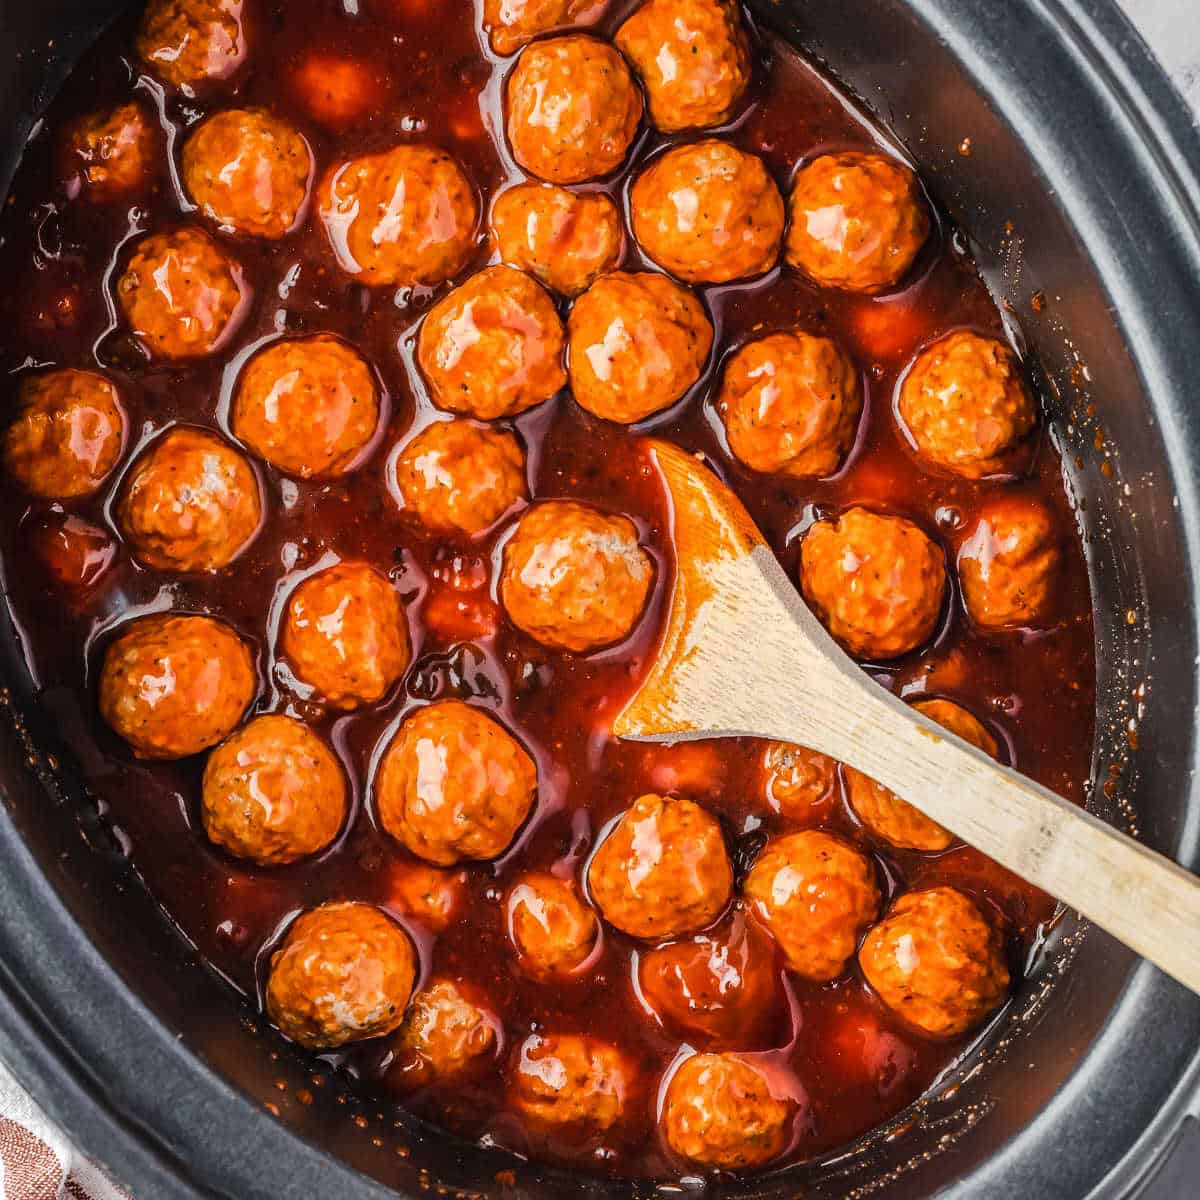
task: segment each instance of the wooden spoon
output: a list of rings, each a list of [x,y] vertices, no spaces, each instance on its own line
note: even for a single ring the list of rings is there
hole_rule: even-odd
[[[694,457],[669,444],[652,439],[648,449],[667,486],[677,564],[673,593],[663,640],[655,663],[613,726],[617,736],[646,742],[737,736],[765,737],[805,746],[848,764],[889,788],[969,844],[1073,908],[1194,991],[1200,992],[1200,879],[1074,805],[993,760],[879,687],[841,650],[804,603],[736,497]]]

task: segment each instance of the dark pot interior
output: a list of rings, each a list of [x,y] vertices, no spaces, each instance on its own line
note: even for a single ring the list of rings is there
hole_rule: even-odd
[[[1092,572],[1101,684],[1095,771],[1094,807],[1194,869],[1200,865],[1200,801],[1191,792],[1196,751],[1197,615],[1195,556],[1200,545],[1200,507],[1193,470],[1200,433],[1189,390],[1200,373],[1200,143],[1183,107],[1110,4],[1046,0],[762,0],[754,6],[856,91],[910,149],[937,194],[975,239],[978,261],[1041,372],[1071,489],[1078,498]],[[2,630],[5,720],[1,721],[0,1053],[89,1151],[144,1197],[384,1196],[377,1182],[414,1195],[434,1185],[500,1195],[496,1172],[511,1170],[518,1195],[645,1195],[647,1188],[571,1180],[451,1141],[342,1095],[336,1081],[293,1053],[249,1012],[236,1021],[225,985],[199,967],[132,874],[94,806],[53,763],[57,734],[40,716],[11,627]],[[895,1133],[829,1162],[728,1187],[729,1195],[834,1197],[959,1195],[1040,1197],[1125,1196],[1155,1171],[1189,1111],[1200,1108],[1200,1002],[1100,934],[1065,916],[1005,1022]],[[98,28],[122,7],[119,0],[1,0],[0,193],[6,187],[34,118]]]

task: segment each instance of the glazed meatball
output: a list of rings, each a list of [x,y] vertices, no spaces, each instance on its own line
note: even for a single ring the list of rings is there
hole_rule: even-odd
[[[63,171],[71,195],[83,194],[90,198],[105,201],[129,197],[145,190],[156,169],[157,136],[140,104],[131,102],[117,108],[85,117],[71,127],[63,149]]]
[[[392,83],[380,64],[348,57],[321,49],[314,49],[301,58],[289,75],[290,89],[310,116],[324,126],[338,130],[366,121],[386,107]]]
[[[437,407],[486,420],[515,415],[539,404],[556,394],[567,382],[562,363],[564,337],[561,320],[549,295],[530,276],[502,264],[480,271],[437,303],[426,316],[418,338],[418,361]]]
[[[939,887],[900,896],[885,919],[871,930],[859,951],[859,962],[865,978],[886,1006],[914,1028],[933,1037],[951,1037],[967,1032],[1001,1004],[1009,986],[1009,974],[1004,958],[1001,936],[969,898],[952,887]]]
[[[836,342],[797,330],[773,334],[745,345],[728,360],[716,403],[733,453],[747,468],[766,474],[781,474],[797,478],[836,474],[855,439],[863,405],[860,373]]]
[[[822,983],[839,977],[854,954],[860,935],[879,913],[880,895],[873,864],[867,857],[840,839],[818,830],[806,830],[772,840],[758,858],[745,882],[744,892],[753,912],[775,939],[784,956],[788,969],[806,978]]]
[[[1052,590],[1061,564],[1059,538],[1050,512],[1039,503],[1018,497],[1003,497],[987,502],[959,551],[957,563],[965,605],[973,623],[985,630],[1028,627],[1045,620],[1051,601]]]
[[[396,1039],[395,1052],[402,1087],[408,1089],[460,1079],[496,1054],[497,1024],[495,1017],[473,1000],[464,985],[444,979],[435,981],[414,996]]]
[[[219,437],[203,430],[178,425],[159,438],[137,460],[126,477],[116,508],[118,524],[140,561],[156,569],[182,572],[215,571],[225,566],[240,554],[256,535],[263,515],[259,484],[247,460]]]
[[[253,658],[247,644],[228,626],[207,616],[154,614],[128,622],[105,653],[99,685],[99,709],[104,719],[132,748],[138,759],[173,759],[191,756],[221,741],[235,728],[256,693],[257,681]]]
[[[507,921],[509,937],[517,951],[519,962],[533,976],[547,978],[568,976],[583,964],[591,954],[598,936],[598,924],[592,911],[583,900],[574,882],[561,879],[547,872],[527,872],[510,888],[507,899]]]
[[[851,508],[837,518],[817,521],[802,541],[800,574],[803,593],[831,634],[853,654],[864,658],[891,659],[915,649],[931,637],[941,614],[947,586],[943,553],[918,526],[901,517],[877,514],[862,508]]]
[[[292,594],[287,607],[281,647],[300,681],[315,690],[317,697],[334,708],[349,710],[379,702],[403,675],[411,659],[408,629],[400,598],[386,577],[369,565],[361,562],[340,562],[305,579]]]
[[[637,799],[610,831],[593,857],[588,871],[588,890],[606,920],[621,931],[643,940],[659,941],[704,929],[724,911],[732,891],[732,867],[717,819],[690,800],[648,794]]]
[[[117,543],[108,531],[72,513],[52,510],[25,526],[30,546],[39,561],[56,583],[73,590],[93,588],[104,576],[117,557]]]
[[[283,1034],[310,1050],[330,1050],[358,1040],[384,1036],[400,1026],[414,986],[416,963],[412,944],[402,929],[378,909],[368,903],[328,903],[299,916],[289,928],[281,946],[272,957],[266,996],[267,1013]]]
[[[389,873],[389,901],[402,912],[436,933],[443,932],[450,927],[461,913],[466,900],[467,872],[435,868],[423,862],[404,861],[392,864]]]
[[[968,332],[957,332],[935,343],[920,355],[907,374],[901,387],[897,408],[905,430],[922,459],[949,472],[972,479],[1000,473],[1011,467],[1014,453],[1036,424],[1037,410],[1014,355],[1003,343]]]
[[[790,821],[807,821],[823,819],[828,814],[836,784],[837,762],[827,756],[813,750],[784,742],[768,742],[761,760],[765,795],[771,810]]]
[[[723,283],[765,273],[776,264],[784,231],[784,204],[776,185],[759,158],[716,139],[679,146],[656,158],[634,183],[630,198],[632,228],[637,241],[648,256],[677,277],[692,283]]]
[[[382,827],[417,856],[437,865],[496,858],[506,850],[533,807],[537,785],[537,769],[531,757],[505,728],[483,711],[457,700],[443,700],[416,710],[401,724],[383,756],[375,787],[376,809]]]
[[[635,66],[645,86],[651,120],[660,131],[667,132],[721,125],[733,115],[746,91],[751,75],[749,42],[735,0],[648,0],[617,31],[615,44]]]
[[[623,1118],[635,1081],[635,1072],[618,1048],[592,1038],[573,1035],[543,1035],[533,1034],[522,1044],[510,1085],[510,1100],[521,1116],[542,1130],[582,1129],[592,1132],[608,1131]]]
[[[238,379],[231,412],[232,431],[253,453],[288,475],[304,478],[341,476],[356,467],[376,432],[380,415],[379,389],[370,366],[355,349],[332,335],[280,340],[254,355]]]
[[[637,131],[644,107],[641,94],[620,54],[607,43],[580,34],[539,41],[525,48],[507,82],[508,137],[515,160],[532,175],[559,184],[577,183],[607,175],[621,166]]]
[[[313,155],[301,133],[287,122],[261,109],[232,109],[216,113],[190,132],[181,154],[184,187],[203,214],[225,230],[278,241],[296,228],[307,198],[313,166]]]
[[[411,144],[338,164],[325,175],[319,189],[319,213],[341,267],[371,286],[438,284],[453,277],[466,265],[474,247],[479,206],[473,188],[459,163],[445,151],[427,146]]]
[[[642,615],[656,573],[651,558],[639,544],[636,526],[625,516],[608,514],[579,502],[550,500],[538,503],[524,513],[504,548],[499,597],[511,621],[527,634],[551,648],[581,653],[613,644],[629,635]]]
[[[242,63],[246,54],[246,39],[242,21],[243,0],[150,0],[143,15],[137,39],[137,52],[162,81],[188,95],[207,83],[228,78]]]
[[[5,470],[26,492],[47,499],[64,501],[91,494],[99,488],[120,457],[125,435],[125,421],[115,386],[101,374],[71,369],[60,369],[30,376],[21,381],[15,415],[3,436],[3,459]]]
[[[785,253],[788,263],[817,284],[870,295],[894,287],[908,272],[929,235],[930,220],[915,177],[906,165],[876,154],[846,153],[818,157],[798,171],[789,202],[790,221]]]
[[[484,0],[483,24],[495,53],[504,56],[510,55],[543,34],[593,25],[603,17],[609,5],[609,0]]]
[[[494,202],[491,218],[491,234],[502,260],[534,276],[549,289],[571,298],[583,292],[601,275],[615,268],[622,254],[624,238],[619,211],[613,201],[602,193],[577,194],[553,185],[526,183],[505,190]]]
[[[472,535],[484,532],[515,506],[528,498],[525,453],[514,434],[461,420],[453,420],[429,425],[402,450],[395,464],[396,488],[404,511],[427,529],[447,534],[461,533]]]
[[[249,294],[240,265],[202,231],[184,227],[169,233],[155,234],[142,239],[116,285],[117,301],[133,332],[152,358],[169,360],[202,357],[214,352],[233,333],[245,312]]]
[[[338,760],[323,740],[303,723],[284,715],[263,715],[250,721],[212,752],[203,776],[201,813],[208,838],[234,856],[266,866],[289,864],[326,848],[338,834],[346,815],[346,783]]]
[[[796,1105],[789,1097],[776,1097],[763,1073],[733,1053],[692,1055],[675,1072],[666,1091],[662,1118],[666,1142],[676,1155],[703,1166],[731,1171],[759,1168],[780,1155],[790,1145]]]
[[[713,329],[702,304],[689,290],[658,274],[614,272],[599,278],[574,304],[568,325],[570,383],[577,403],[597,417],[625,424],[635,423],[674,404],[699,380],[713,342]]]
[[[927,852],[945,850],[955,840],[953,835],[888,789],[856,770],[844,766],[848,801],[855,813],[870,832],[896,847]],[[915,709],[994,758],[999,754],[997,742],[981,723],[969,712],[957,704],[941,699],[930,699],[913,703]]]

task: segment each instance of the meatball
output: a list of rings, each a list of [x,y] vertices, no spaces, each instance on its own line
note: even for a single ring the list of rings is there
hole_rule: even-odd
[[[564,335],[561,321],[549,295],[530,276],[502,264],[482,270],[440,300],[429,312],[421,327],[418,342],[418,361],[436,405],[446,411],[471,415],[483,420],[515,415],[539,404],[556,394],[567,382],[562,363]]]
[[[507,918],[508,932],[522,966],[534,976],[548,978],[569,976],[587,960],[596,944],[599,930],[594,914],[581,897],[575,882],[561,879],[547,872],[529,872],[520,877],[509,891],[507,899]]]
[[[104,577],[117,556],[117,544],[108,531],[72,513],[52,510],[26,526],[30,546],[37,558],[55,582],[67,588],[85,590],[94,586]]]
[[[319,213],[341,267],[371,286],[437,284],[452,278],[465,266],[474,249],[479,210],[475,192],[462,167],[444,150],[410,143],[385,152],[340,163],[326,174],[319,188]]]
[[[927,852],[945,850],[955,840],[953,835],[888,789],[853,768],[844,767],[848,800],[855,813],[870,832],[896,847]],[[997,742],[981,723],[967,710],[949,701],[937,698],[915,702],[915,709],[994,758],[999,754]]]
[[[723,283],[765,273],[776,264],[784,231],[784,203],[776,185],[759,158],[718,140],[707,140],[673,148],[654,160],[633,185],[630,201],[632,228],[637,241],[648,256],[676,277],[692,283]]]
[[[313,119],[332,130],[339,130],[367,120],[387,107],[392,82],[380,64],[348,57],[322,49],[314,49],[301,58],[290,75],[290,89]]]
[[[3,459],[5,470],[26,492],[47,499],[65,501],[96,492],[119,459],[125,439],[125,421],[115,386],[101,374],[73,369],[59,369],[26,377],[20,384],[15,415],[3,436]]]
[[[768,742],[761,760],[766,798],[771,810],[788,820],[804,822],[824,819],[829,813],[836,784],[837,762],[827,756],[813,750],[784,742]]]
[[[256,669],[249,646],[226,624],[206,616],[169,614],[150,615],[127,622],[105,653],[99,684],[99,712],[114,731],[129,743],[138,759],[173,759],[191,756],[221,741],[235,728],[257,691]]]
[[[941,613],[947,588],[944,558],[938,546],[915,524],[899,516],[881,515],[856,506],[834,519],[821,520],[811,527],[802,543],[800,574],[803,593],[829,631],[851,653],[865,658],[891,659],[915,649],[933,635]]]
[[[516,505],[528,498],[525,453],[514,434],[461,420],[431,424],[404,447],[395,463],[396,488],[403,510],[427,529],[446,534],[462,533],[472,535],[483,533]]]
[[[604,16],[611,0],[484,0],[483,24],[493,50],[497,55],[508,56],[541,35],[567,29],[594,25]]]
[[[1033,626],[1046,618],[1061,563],[1060,541],[1050,512],[1039,503],[1016,497],[1004,497],[990,501],[980,514],[959,551],[957,563],[966,608],[974,624],[986,630]]]
[[[789,970],[820,983],[838,978],[855,951],[859,937],[879,912],[880,894],[872,861],[842,840],[818,830],[805,830],[770,841],[755,863],[743,886],[753,913],[777,941]]]
[[[137,557],[149,567],[178,572],[215,571],[225,566],[246,548],[258,531],[263,513],[258,482],[248,461],[220,437],[200,429],[176,426],[159,438],[137,460],[126,477],[116,508],[117,522]]]
[[[438,934],[447,930],[459,916],[466,901],[467,875],[465,871],[444,870],[427,865],[423,862],[404,861],[393,864],[389,872],[390,893],[388,901],[406,915]]]
[[[932,465],[973,480],[1011,469],[1014,453],[1036,424],[1037,410],[1013,353],[1000,342],[968,332],[957,332],[933,344],[916,359],[901,385],[897,409],[905,431],[921,457]]]
[[[749,42],[735,0],[648,0],[620,27],[615,38],[616,45],[634,65],[645,86],[651,122],[660,130],[667,133],[722,124],[734,114],[745,93],[752,75]]]
[[[718,821],[691,800],[647,794],[637,799],[613,827],[592,858],[588,873],[590,895],[607,921],[630,936],[657,942],[706,928],[722,913],[729,901],[733,883],[731,864]]]
[[[225,230],[278,241],[296,228],[306,201],[314,164],[311,150],[300,132],[283,120],[261,109],[234,109],[222,111],[204,121],[189,134],[182,153],[183,184],[202,213]]]
[[[304,580],[292,594],[287,607],[281,647],[300,681],[310,686],[324,702],[337,709],[349,710],[381,701],[403,675],[411,659],[408,629],[400,598],[386,577],[366,563],[345,561],[322,570]]]
[[[674,404],[699,380],[713,343],[713,329],[701,302],[687,289],[659,274],[614,272],[599,278],[574,304],[568,325],[570,383],[577,403],[597,417],[625,424],[635,423]]]
[[[731,1171],[762,1167],[787,1149],[792,1139],[796,1105],[790,1097],[778,1098],[761,1072],[735,1054],[697,1054],[685,1060],[672,1076],[665,1095],[662,1118],[666,1142],[674,1153],[702,1166]]]
[[[288,864],[322,850],[335,839],[347,814],[346,783],[338,760],[324,741],[304,723],[284,715],[263,715],[243,726],[210,755],[203,776],[201,813],[208,838],[236,857],[249,859],[263,866]]]
[[[510,1100],[520,1115],[532,1124],[543,1129],[582,1129],[592,1132],[606,1131],[618,1123],[624,1115],[635,1081],[635,1071],[616,1047],[592,1038],[566,1034],[545,1036],[533,1034],[522,1044],[510,1085]]]
[[[877,154],[843,153],[818,157],[800,170],[795,178],[789,204],[790,220],[785,252],[788,263],[817,284],[870,295],[891,288],[906,275],[928,237],[931,223],[913,172],[903,164]]]
[[[748,468],[766,474],[781,474],[797,478],[836,474],[855,439],[863,406],[860,373],[836,342],[797,330],[773,334],[743,346],[727,362],[717,404],[733,454]]]
[[[973,1028],[1002,1003],[1010,982],[1000,935],[969,898],[952,887],[939,887],[903,895],[894,903],[887,917],[871,930],[859,951],[859,962],[866,980],[886,1006],[912,1027],[935,1038],[956,1036]]]
[[[163,81],[188,95],[206,83],[226,79],[234,73],[244,60],[247,47],[242,20],[243,0],[149,0],[142,17],[136,44],[138,54]]]
[[[267,1013],[283,1034],[311,1050],[331,1050],[351,1042],[386,1035],[401,1025],[414,985],[416,964],[413,946],[404,931],[376,907],[362,902],[327,903],[298,917],[289,928],[279,950],[272,957],[266,996]]]
[[[643,111],[642,96],[620,54],[608,44],[588,36],[572,35],[537,42],[525,48],[507,82],[508,137],[515,160],[532,175],[559,184],[577,183],[607,175],[621,166],[637,131]]]
[[[499,597],[511,621],[529,635],[550,648],[581,653],[613,644],[629,635],[642,615],[655,575],[653,560],[639,544],[636,526],[627,517],[605,513],[576,501],[550,500],[536,504],[524,513],[504,548]]]
[[[355,467],[375,435],[380,417],[380,393],[371,367],[356,350],[334,336],[324,334],[311,337],[279,340],[253,356],[238,379],[231,412],[233,433],[255,454],[286,474],[301,478],[341,476]]]
[[[417,856],[437,865],[451,865],[464,860],[490,860],[505,852],[532,809],[537,786],[537,770],[532,758],[506,729],[483,711],[457,700],[443,700],[416,710],[403,721],[384,754],[375,785],[377,812],[382,828]]]
[[[505,190],[494,202],[491,218],[491,233],[502,260],[534,276],[549,289],[571,298],[583,292],[600,276],[616,267],[625,248],[620,214],[614,202],[602,193],[577,194],[553,185],[526,183]]]
[[[184,227],[169,233],[155,234],[142,239],[116,285],[117,301],[133,332],[152,358],[171,360],[203,357],[215,351],[235,330],[245,312],[250,293],[239,264],[202,231]]]
[[[410,1089],[460,1079],[495,1055],[497,1044],[497,1019],[473,1000],[464,985],[444,979],[435,981],[414,996],[395,1041],[396,1064],[403,1088]]]
[[[63,171],[70,195],[83,194],[92,199],[108,201],[132,196],[144,191],[156,170],[157,134],[139,103],[130,102],[115,109],[93,114],[82,119],[71,127],[63,148]]]

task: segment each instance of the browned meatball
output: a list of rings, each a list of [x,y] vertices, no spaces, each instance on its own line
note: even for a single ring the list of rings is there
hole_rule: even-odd
[[[305,205],[314,165],[312,153],[302,134],[286,121],[262,109],[234,109],[222,111],[204,121],[189,134],[182,153],[183,184],[204,215],[218,224],[223,230],[275,240],[283,238],[297,227]]]
[[[338,834],[346,815],[346,784],[339,762],[325,742],[302,722],[283,715],[263,715],[250,721],[212,752],[204,769],[201,814],[209,839],[233,855],[266,866],[288,864],[326,848]]]
[[[26,492],[51,500],[67,500],[91,494],[99,488],[120,457],[125,435],[125,421],[115,386],[101,374],[71,369],[60,369],[29,376],[21,381],[15,415],[3,436],[3,458],[5,470]]]
[[[330,1050],[355,1041],[387,1035],[401,1025],[414,985],[416,965],[412,944],[403,930],[373,905],[352,902],[326,904],[301,915],[290,926],[279,950],[272,957],[266,996],[267,1014],[287,1037],[312,1050]]]
[[[461,420],[453,420],[429,425],[402,450],[395,463],[395,481],[403,511],[428,529],[444,533],[478,534],[489,528],[527,496],[525,453],[514,434]]]
[[[864,658],[891,659],[915,649],[931,637],[941,614],[947,586],[943,553],[919,527],[902,517],[877,514],[862,508],[851,508],[837,518],[818,521],[806,534],[801,547],[801,582],[804,595],[833,636],[852,653]]]
[[[82,194],[91,199],[112,200],[136,195],[147,187],[156,168],[157,135],[141,104],[130,102],[115,109],[89,115],[71,126],[64,144],[62,169],[71,196]]]
[[[675,1072],[666,1091],[662,1118],[666,1142],[677,1155],[703,1166],[732,1171],[761,1167],[780,1155],[790,1145],[796,1105],[787,1095],[776,1096],[761,1071],[733,1053],[692,1055]]]
[[[848,800],[856,815],[871,832],[896,847],[921,851],[941,851],[954,842],[953,835],[888,789],[853,768],[844,767]],[[994,758],[998,753],[997,742],[981,723],[969,712],[957,704],[941,699],[930,699],[913,703],[915,709]]]
[[[289,90],[300,102],[307,114],[319,123],[336,131],[367,121],[388,106],[395,80],[386,71],[386,60],[369,60],[345,55],[331,49],[313,48],[296,61],[288,76]]]
[[[743,346],[727,362],[717,404],[733,454],[751,470],[800,478],[833,475],[840,467],[855,438],[863,406],[860,373],[836,342],[797,330],[773,334]]]
[[[116,285],[117,300],[133,332],[152,357],[166,360],[201,357],[216,351],[238,326],[247,306],[249,291],[240,265],[202,231],[184,227],[169,233],[155,234],[142,239]]]
[[[339,163],[324,176],[319,188],[319,213],[341,267],[371,286],[434,284],[453,278],[466,264],[474,248],[479,209],[474,189],[459,163],[445,151],[424,145],[401,145],[392,150]]]
[[[639,126],[643,108],[642,96],[620,54],[608,44],[588,36],[571,35],[539,41],[525,48],[507,82],[507,132],[514,157],[521,166],[535,176],[560,184],[577,183],[609,174],[622,164]]]
[[[254,539],[263,517],[259,484],[249,463],[223,439],[205,430],[176,426],[154,442],[134,464],[124,482],[115,512],[122,531],[139,560],[156,569],[184,572],[215,571],[230,563]]]
[[[163,81],[189,95],[206,83],[229,78],[244,61],[247,47],[242,20],[243,0],[149,0],[143,15],[137,39],[137,50],[140,56]]]
[[[590,26],[598,22],[608,9],[610,0],[484,0],[483,23],[495,53],[504,56],[511,54],[541,35],[566,29]]]
[[[1000,342],[968,332],[957,332],[933,344],[919,356],[902,383],[897,409],[905,430],[921,458],[953,474],[974,479],[1011,469],[1014,452],[1033,429],[1037,419],[1036,406],[1024,382],[1018,362],[1010,350]]]
[[[788,969],[806,978],[821,982],[838,978],[855,951],[859,937],[879,912],[880,894],[872,861],[842,840],[818,830],[806,830],[773,840],[764,850],[745,881],[744,891],[753,912],[775,939],[783,953]]]
[[[596,1039],[572,1035],[533,1035],[523,1042],[510,1084],[510,1102],[528,1122],[543,1129],[571,1129],[598,1132],[610,1129],[624,1117],[636,1080],[635,1070],[618,1049]]]
[[[564,880],[547,872],[536,871],[523,874],[509,890],[506,903],[508,932],[522,966],[534,976],[547,978],[569,976],[587,960],[596,944],[599,928],[594,914],[582,898],[573,880]]]
[[[73,590],[92,588],[104,577],[116,558],[118,548],[115,539],[107,530],[70,512],[52,510],[22,527],[38,561],[58,584]]]
[[[423,322],[418,339],[418,361],[438,408],[487,420],[518,414],[554,396],[567,382],[562,362],[564,335],[561,321],[549,295],[530,276],[502,264],[480,271],[433,306]]]
[[[620,930],[640,939],[660,941],[705,928],[724,911],[732,891],[732,869],[721,830],[715,818],[690,800],[648,794],[637,799],[614,826],[593,857],[588,872],[588,890],[606,920]]]
[[[616,267],[625,248],[620,215],[614,202],[603,193],[578,194],[553,185],[526,183],[505,190],[494,202],[491,217],[491,233],[502,260],[531,274],[548,288],[571,298],[583,292],[600,276]]]
[[[1009,985],[1009,973],[1005,962],[1001,936],[969,898],[950,886],[903,894],[893,905],[887,917],[871,930],[858,953],[864,976],[886,1006],[914,1028],[934,1037],[953,1037],[976,1026],[1002,1002]]]
[[[462,870],[455,871],[436,868],[420,861],[400,861],[390,865],[388,902],[435,933],[445,932],[461,914],[466,903],[467,873]]]
[[[392,689],[408,667],[411,652],[407,625],[400,598],[386,577],[369,565],[361,562],[342,562],[322,570],[303,581],[292,594],[287,607],[281,648],[301,682],[310,686],[324,702],[336,708],[349,710],[378,702]]]
[[[868,294],[884,291],[898,283],[909,270],[929,235],[930,220],[915,177],[906,165],[876,154],[843,153],[819,157],[802,168],[795,178],[789,204],[790,223],[786,246],[787,262],[819,285]]]
[[[692,283],[721,283],[762,274],[776,265],[784,230],[784,203],[776,185],[759,158],[722,141],[712,139],[677,147],[656,158],[634,183],[630,198],[632,229],[645,254],[677,277]]]
[[[583,408],[601,418],[627,424],[637,422],[676,403],[700,377],[713,342],[713,329],[702,304],[689,290],[659,274],[614,272],[600,278],[576,301],[569,318],[569,374],[574,397]]]
[[[537,769],[531,757],[505,728],[483,711],[456,700],[443,700],[416,710],[403,721],[385,752],[376,781],[375,796],[379,820],[384,829],[416,855],[439,866],[467,860],[490,860],[506,850],[532,809],[537,786]]]
[[[379,390],[371,367],[355,349],[334,336],[324,334],[311,337],[279,340],[253,356],[238,379],[231,412],[232,432],[255,454],[285,473],[302,478],[339,476],[355,468],[376,433],[380,414]]]
[[[448,979],[436,980],[414,996],[396,1039],[395,1052],[402,1088],[409,1089],[461,1079],[496,1054],[498,1021],[472,997],[467,986]]]
[[[627,637],[642,615],[655,575],[652,559],[639,544],[636,526],[627,517],[604,513],[580,502],[551,500],[538,503],[524,513],[504,548],[499,597],[511,621],[526,633],[549,647],[580,653],[606,646]]]
[[[99,684],[99,704],[102,717],[132,748],[137,757],[145,759],[176,759],[196,754],[224,739],[236,726],[256,693],[257,681],[253,658],[247,644],[228,626],[207,616],[154,614],[128,622],[106,651]]]
[[[782,742],[769,742],[763,752],[762,763],[765,796],[771,809],[789,821],[805,822],[822,820],[830,815],[836,786],[837,762],[827,756],[807,748]]]

